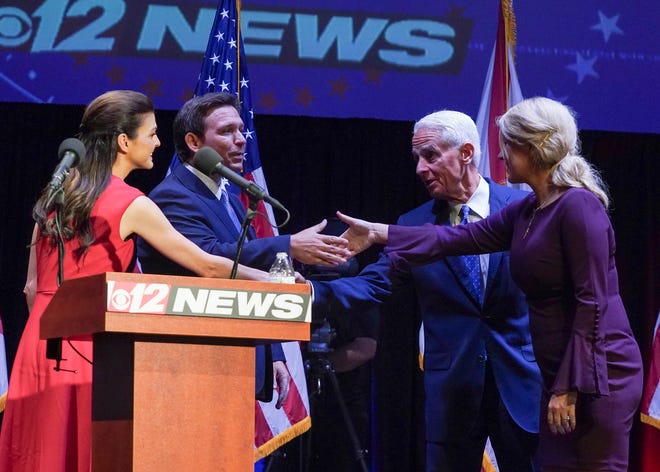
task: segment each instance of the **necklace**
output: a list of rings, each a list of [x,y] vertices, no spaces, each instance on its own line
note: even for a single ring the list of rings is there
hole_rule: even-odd
[[[532,215],[524,233],[522,239],[526,239],[529,232],[532,224],[538,211],[544,208],[554,201],[559,195],[553,195],[548,198],[543,202],[536,206],[533,211]]]

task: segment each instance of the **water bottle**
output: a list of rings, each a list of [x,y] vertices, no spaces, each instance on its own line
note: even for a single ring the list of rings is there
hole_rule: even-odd
[[[295,283],[295,274],[291,260],[289,256],[286,252],[279,252],[276,254],[276,258],[269,271],[269,279],[271,282],[284,283]]]

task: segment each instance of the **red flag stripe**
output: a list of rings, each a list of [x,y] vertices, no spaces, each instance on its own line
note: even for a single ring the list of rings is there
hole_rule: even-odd
[[[508,99],[509,81],[506,34],[504,16],[503,12],[504,6],[500,6],[498,18],[498,28],[496,40],[495,55],[488,122],[489,126],[488,133],[488,148],[490,159],[490,167],[491,177],[495,182],[506,185],[506,169],[503,161],[497,158],[500,151],[499,146],[498,131],[496,123],[496,119],[500,116],[505,113],[508,107]]]

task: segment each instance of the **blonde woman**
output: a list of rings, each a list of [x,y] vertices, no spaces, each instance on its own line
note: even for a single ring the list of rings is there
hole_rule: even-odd
[[[578,134],[574,116],[566,106],[546,98],[531,98],[509,109],[498,121],[502,153],[511,183],[528,183],[534,193],[479,222],[454,227],[427,225],[420,227],[388,226],[341,216],[351,227],[346,235],[355,253],[374,243],[389,244],[386,248],[393,269],[425,264],[445,256],[510,250],[510,265],[513,278],[526,295],[530,311],[530,326],[534,350],[544,383],[541,411],[539,455],[544,471],[626,471],[628,465],[629,435],[642,392],[642,364],[639,348],[633,336],[619,292],[615,257],[615,237],[607,212],[609,198],[599,175],[579,153]]]

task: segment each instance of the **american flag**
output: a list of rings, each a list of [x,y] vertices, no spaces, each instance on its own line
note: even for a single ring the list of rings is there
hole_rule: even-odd
[[[515,18],[513,10],[512,0],[500,0],[497,34],[487,73],[476,123],[480,136],[482,153],[478,168],[481,175],[503,185],[507,184],[506,168],[503,161],[499,160],[498,156],[500,152],[496,119],[505,113],[509,107],[519,102],[523,99],[515,68],[513,52],[515,45]]]
[[[241,102],[241,116],[244,123],[244,134],[246,138],[246,152],[244,164],[244,177],[255,182],[266,191],[267,187],[261,165],[253,116],[253,108],[250,90],[251,87],[240,30],[240,7],[235,0],[220,0],[210,34],[195,92],[195,96],[211,92],[223,92],[236,94]],[[283,343],[287,367],[291,375],[291,383],[289,395],[281,409],[275,409],[276,398],[270,403],[256,402],[255,427],[255,461],[261,459],[285,443],[308,430],[311,424],[304,366],[298,342]],[[269,221],[274,221],[271,207],[261,202],[258,211],[269,215],[268,222],[265,218],[255,218],[252,222],[258,237],[273,237],[276,233]],[[239,195],[245,206],[250,200],[245,195]]]
[[[652,343],[651,354],[649,358],[649,364],[644,391],[641,404],[641,421],[647,425],[642,426],[641,436],[642,434],[641,459],[643,472],[657,471],[660,467],[660,458],[657,451],[660,447],[660,328],[660,312],[656,322]]]
[[[655,427],[660,429],[660,332],[659,328],[660,324],[660,314],[659,312],[654,331],[652,346],[652,350],[649,363],[649,369],[646,378],[646,383],[642,400],[641,415],[642,421]]]

